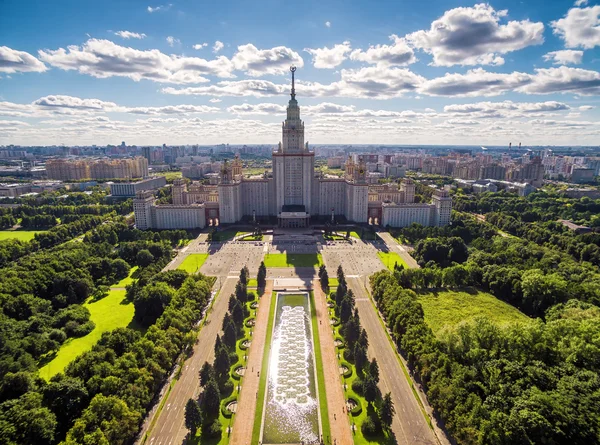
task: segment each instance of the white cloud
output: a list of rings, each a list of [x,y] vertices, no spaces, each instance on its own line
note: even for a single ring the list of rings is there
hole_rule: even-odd
[[[286,109],[283,105],[271,103],[262,103],[254,105],[248,104],[235,105],[228,108],[227,109],[228,112],[234,114],[252,114],[256,115],[267,114],[284,114]]]
[[[596,46],[600,45],[600,5],[584,8],[573,8],[569,10],[565,17],[550,23],[553,30],[553,32],[565,41],[565,45],[569,48],[580,47],[586,49],[594,48]]]
[[[71,46],[54,50],[40,50],[39,55],[41,60],[55,67],[65,70],[76,70],[81,73],[99,78],[120,77],[127,77],[137,81],[144,79],[160,82],[183,84],[209,82],[203,75],[210,75],[224,78],[234,77],[232,73],[233,67],[230,60],[222,56],[212,60],[207,60],[195,57],[184,57],[165,54],[156,49],[150,50],[138,50],[133,48],[121,46],[107,40],[90,39],[82,46]]]
[[[532,82],[517,89],[517,91],[532,94],[570,93],[581,95],[596,95],[600,94],[600,73],[596,71],[586,70],[585,69],[562,66],[544,69],[536,69],[536,74],[532,76]]]
[[[437,96],[461,96],[465,97],[488,96],[492,96],[499,95],[532,82],[531,75],[524,73],[515,72],[511,73],[496,73],[488,72],[481,68],[470,70],[463,74],[454,73],[452,74],[448,73],[441,77],[431,79],[424,82],[419,89],[419,92],[430,95]]]
[[[179,39],[176,39],[176,38],[172,36],[168,36],[166,39],[167,42],[170,47],[172,47],[177,44],[179,44],[181,43]]]
[[[0,120],[0,127],[9,127],[18,126],[27,127],[31,125],[25,122],[12,120]]]
[[[548,53],[543,56],[544,60],[548,61],[552,61],[555,65],[578,64],[582,63],[583,51],[573,50],[561,50]]]
[[[326,47],[313,49],[305,48],[304,50],[313,56],[313,63],[316,68],[329,69],[335,68],[343,62],[346,58],[346,54],[351,51],[350,42],[346,41],[341,44],[337,44],[330,48]]]
[[[260,50],[252,44],[238,46],[237,51],[231,60],[235,69],[244,71],[248,76],[257,77],[266,74],[270,74],[274,75],[287,73],[291,64],[300,68],[304,66],[303,60],[298,53],[284,46],[280,46],[269,49]]]
[[[165,5],[161,5],[154,7],[148,6],[147,8],[147,12],[152,13],[161,11],[165,11],[169,10],[172,6],[172,4],[169,4]]]
[[[193,45],[193,48],[197,50],[199,50],[203,48],[208,46],[208,43],[204,42],[205,43],[197,44]]]
[[[223,100],[217,98],[213,98],[208,101],[211,103],[219,103]]]
[[[329,28],[331,27],[331,23],[330,21],[326,21],[325,24],[326,27]]]
[[[25,72],[43,72],[47,70],[47,67],[38,59],[27,52],[15,50],[5,46],[0,46],[0,72],[8,73]]]
[[[595,106],[585,105],[584,106],[580,106],[579,105],[578,110],[583,111],[589,111],[595,108]]]
[[[146,34],[127,31],[123,30],[124,31],[118,31],[114,33],[116,35],[122,38],[127,39],[133,38],[134,39],[142,39],[146,37]]]
[[[224,45],[222,41],[217,40],[212,48],[214,53],[218,53],[222,48],[223,50]]]
[[[373,64],[396,65],[407,65],[417,61],[413,50],[408,45],[405,39],[400,38],[396,35],[391,35],[390,38],[394,43],[391,45],[381,45],[371,46],[365,51],[358,49],[353,51],[350,55],[351,60],[361,61]]]
[[[588,4],[588,0],[576,0],[574,4],[574,6],[579,7],[583,6]]]
[[[465,104],[457,104],[449,105],[444,107],[444,112],[449,114],[458,115],[470,115],[481,118],[491,116],[496,118],[503,117],[512,117],[537,113],[544,113],[568,111],[570,108],[567,104],[555,101],[537,102],[515,102],[511,101],[493,102],[485,101],[487,102],[481,102]]]
[[[408,41],[417,48],[422,49],[433,56],[433,65],[440,66],[489,64],[500,65],[504,63],[504,59],[498,55],[518,50],[531,45],[538,45],[543,43],[543,24],[538,22],[534,23],[527,20],[510,22],[500,25],[500,19],[508,15],[506,10],[496,11],[488,4],[478,4],[473,7],[460,7],[445,12],[443,16],[433,22],[429,30],[421,30],[406,36]]]
[[[77,97],[62,95],[49,95],[36,100],[31,104],[42,107],[55,108],[69,108],[82,110],[103,111],[116,108],[117,106],[115,103],[102,101],[98,99],[84,99]]]

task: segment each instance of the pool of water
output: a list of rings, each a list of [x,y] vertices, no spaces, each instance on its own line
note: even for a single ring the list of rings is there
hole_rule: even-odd
[[[310,311],[309,293],[284,294],[278,292],[268,369],[268,378],[262,425],[261,440],[262,444],[306,444],[319,443],[320,435],[320,423]]]

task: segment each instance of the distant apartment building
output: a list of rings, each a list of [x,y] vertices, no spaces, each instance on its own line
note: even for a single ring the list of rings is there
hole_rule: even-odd
[[[507,180],[517,182],[529,183],[536,187],[542,186],[543,181],[544,171],[544,167],[539,156],[530,161],[512,168],[507,174]]]
[[[571,182],[576,184],[593,182],[595,173],[595,170],[591,168],[573,168],[571,175]]]
[[[166,185],[166,178],[163,176],[156,176],[141,181],[126,183],[114,183],[110,185],[110,192],[113,197],[135,197],[138,191],[147,190],[155,190]]]
[[[14,198],[22,195],[31,192],[31,184],[26,184],[14,183],[12,184],[0,184],[0,197],[9,197]]]
[[[479,175],[478,179],[487,179],[504,180],[506,175],[506,169],[504,166],[497,164],[487,164],[489,165],[484,165],[480,167]]]
[[[77,160],[51,159],[46,162],[46,170],[48,178],[60,180],[110,179],[128,179],[139,178],[148,176],[148,159],[141,157],[129,159],[91,159]]]
[[[327,158],[327,166],[330,168],[341,168],[343,164],[344,166],[345,157],[341,156],[336,156],[332,157]]]

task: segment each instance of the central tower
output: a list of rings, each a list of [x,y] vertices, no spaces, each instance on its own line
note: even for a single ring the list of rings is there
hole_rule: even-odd
[[[276,207],[280,225],[284,227],[305,227],[309,223],[311,204],[311,188],[314,175],[314,152],[309,152],[308,143],[304,143],[304,124],[300,118],[300,109],[296,100],[295,85],[295,75],[296,67],[292,66],[290,69],[292,76],[291,97],[288,104],[286,120],[282,124],[282,141],[279,145],[277,151],[273,153],[273,173],[275,184]]]

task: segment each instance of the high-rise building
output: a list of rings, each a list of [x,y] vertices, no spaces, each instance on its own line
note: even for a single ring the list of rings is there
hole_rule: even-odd
[[[300,117],[300,108],[296,99],[294,77],[295,68],[292,67],[292,86],[285,119],[282,125],[282,139],[273,153],[273,177],[243,178],[240,158],[222,164],[218,185],[203,185],[195,182],[188,186],[183,180],[175,181],[173,187],[173,205],[158,205],[146,194],[139,194],[134,201],[137,228],[154,228],[163,229],[204,227],[209,222],[236,223],[245,217],[276,218],[280,227],[306,227],[313,218],[329,219],[332,214],[357,223],[368,222],[396,227],[406,226],[416,222],[426,226],[449,224],[452,200],[445,191],[435,191],[432,204],[414,203],[415,185],[411,179],[403,180],[400,190],[396,184],[378,185],[368,185],[367,161],[377,164],[380,160],[378,155],[350,156],[345,165],[344,178],[330,178],[314,171],[314,153],[305,141],[304,124]],[[446,159],[436,166],[445,172],[449,164]],[[137,225],[138,212],[141,220]]]
[[[95,179],[123,179],[144,178],[148,176],[148,163],[147,159],[141,157],[137,157],[132,159],[97,159],[77,160],[51,159],[46,162],[46,171],[49,179],[66,180]]]

